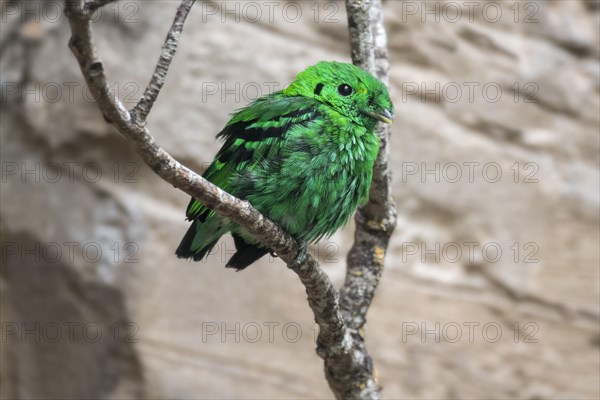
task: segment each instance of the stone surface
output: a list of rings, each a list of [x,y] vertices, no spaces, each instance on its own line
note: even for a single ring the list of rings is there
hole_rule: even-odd
[[[600,68],[599,9],[597,1],[561,1],[543,2],[384,2],[389,37],[392,91],[396,110],[391,152],[399,224],[391,242],[386,271],[368,318],[367,339],[386,398],[598,398],[599,351],[599,148]],[[153,175],[112,128],[107,126],[84,87],[77,65],[67,49],[68,29],[57,2],[1,3],[1,137],[2,331],[1,398],[331,398],[314,346],[315,326],[299,281],[279,260],[266,259],[240,274],[222,268],[234,248],[230,238],[224,239],[207,261],[193,263],[175,259],[173,252],[187,226],[182,217],[188,198]],[[149,126],[159,143],[185,164],[200,171],[220,147],[213,138],[233,111],[259,95],[285,87],[298,71],[319,60],[350,60],[343,2],[211,2],[197,3],[190,15],[170,75],[150,117]],[[116,93],[132,105],[148,81],[177,2],[125,2],[102,9],[94,26],[99,50]],[[345,255],[352,242],[352,224],[312,250],[337,285],[344,279]]]

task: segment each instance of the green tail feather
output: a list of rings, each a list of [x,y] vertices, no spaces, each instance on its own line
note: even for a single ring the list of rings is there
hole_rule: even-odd
[[[204,222],[197,220],[193,221],[178,247],[175,253],[178,258],[200,261],[213,249],[221,236],[229,232],[231,226],[226,225],[222,225],[222,220],[219,217],[211,218]],[[247,267],[268,253],[268,249],[259,245],[247,242],[239,235],[233,232],[233,237],[236,249],[236,252],[227,263],[227,268],[233,268],[239,271]]]
[[[205,224],[195,219],[184,236],[175,253],[178,258],[185,259],[191,258],[195,261],[199,261],[203,259],[207,253],[211,251],[219,239],[225,232],[221,232],[220,229],[212,229],[214,224],[209,223],[213,221],[207,221]]]

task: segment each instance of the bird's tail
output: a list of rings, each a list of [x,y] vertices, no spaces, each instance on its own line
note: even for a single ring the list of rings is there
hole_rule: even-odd
[[[178,258],[188,259],[190,258],[196,261],[200,261],[213,249],[220,237],[231,230],[231,225],[223,225],[221,220],[217,216],[202,222],[198,220],[194,220],[182,240],[175,253]],[[239,234],[233,233],[233,237],[236,249],[236,252],[227,263],[226,267],[238,270],[244,269],[268,253],[268,249],[260,245],[249,242],[242,238]]]
[[[238,234],[232,233],[236,249],[236,253],[228,260],[226,267],[229,268],[233,268],[239,271],[244,269],[268,253],[270,251],[261,245],[248,242]]]
[[[197,220],[193,221],[190,227],[184,236],[175,253],[178,258],[187,259],[191,258],[195,261],[200,261],[213,249],[220,237],[228,231],[221,226],[215,224],[216,220],[214,217],[205,222],[201,222]]]

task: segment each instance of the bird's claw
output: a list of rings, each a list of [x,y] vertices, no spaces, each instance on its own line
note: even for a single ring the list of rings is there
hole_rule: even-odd
[[[305,262],[307,255],[307,245],[305,241],[298,241],[299,249],[297,254],[292,262],[288,266],[290,269],[294,270],[298,268]]]

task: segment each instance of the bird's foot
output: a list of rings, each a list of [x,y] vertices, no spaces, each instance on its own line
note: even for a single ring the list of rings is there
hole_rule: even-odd
[[[305,262],[307,255],[307,244],[304,240],[299,240],[298,242],[299,248],[298,252],[296,256],[292,262],[287,266],[291,269],[294,270],[298,268]]]

